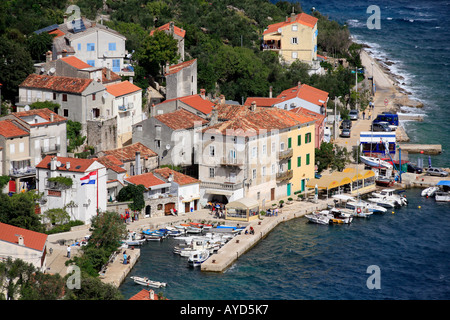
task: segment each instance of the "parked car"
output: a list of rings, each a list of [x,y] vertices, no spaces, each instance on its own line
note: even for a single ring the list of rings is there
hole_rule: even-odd
[[[407,172],[415,173],[420,174],[423,172],[422,168],[416,166],[410,163],[407,163]]]
[[[350,120],[358,120],[359,116],[359,114],[358,110],[352,109],[354,110],[350,110],[349,114]]]
[[[342,129],[341,133],[340,134],[341,138],[342,137],[350,138],[351,134],[351,133],[350,129]]]
[[[439,176],[443,177],[448,176],[448,172],[441,169],[439,168],[431,167],[427,169],[427,174],[435,176]]]
[[[385,124],[376,123],[372,123],[372,131],[377,131],[388,132],[392,131],[390,127]]]
[[[346,119],[342,121],[339,128],[342,129],[351,129],[352,125],[352,124],[351,120]]]
[[[397,126],[393,125],[392,125],[388,122],[386,122],[382,121],[384,122],[379,122],[377,123],[385,125],[391,129],[391,131],[395,131],[397,128]]]

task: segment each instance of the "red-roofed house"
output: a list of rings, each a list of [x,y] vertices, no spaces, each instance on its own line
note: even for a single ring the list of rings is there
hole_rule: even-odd
[[[257,200],[259,204],[288,196],[292,196],[295,191],[304,191],[307,179],[314,178],[314,120],[309,117],[277,108],[251,108],[246,112],[242,112],[239,117],[204,128],[201,132],[198,155],[199,171],[199,178],[201,182],[201,200],[204,204],[209,201],[226,203],[246,198]],[[239,220],[252,220],[255,216],[242,216],[240,211],[227,211],[227,217]],[[253,208],[255,213],[260,212]]]
[[[318,33],[317,24],[318,19],[305,13],[296,14],[292,13],[290,17],[286,17],[285,21],[269,25],[263,32],[263,50],[270,50],[278,52],[282,61],[290,63],[298,59],[307,63],[311,63],[317,59],[317,37]]]
[[[200,198],[200,180],[176,171],[171,169],[167,167],[155,169],[153,172],[156,176],[159,176],[172,184],[171,189],[173,190],[177,190],[177,196],[178,202],[177,206],[179,215],[180,214],[198,210],[198,202]]]
[[[26,105],[39,101],[49,101],[59,104],[60,108],[53,110],[61,116],[73,121],[79,122],[83,125],[83,129],[86,130],[86,122],[96,116],[102,108],[104,104],[102,100],[102,96],[105,91],[105,87],[100,83],[91,79],[60,76],[30,74],[19,86],[19,96],[18,111],[24,111]]]
[[[14,260],[16,259],[20,259],[27,263],[31,263],[35,267],[41,272],[45,272],[47,268],[46,262],[46,251],[48,235],[3,223],[0,223],[0,261],[9,257]]]
[[[192,164],[192,153],[195,128],[200,128],[207,125],[208,121],[203,118],[184,109],[179,109],[169,113],[161,114],[147,119],[138,123],[133,126],[133,141],[139,142],[152,148],[159,156],[159,164],[162,165],[170,164],[183,166]]]
[[[136,142],[132,144],[121,148],[99,152],[99,156],[111,155],[123,163],[123,167],[130,176],[148,172],[152,170],[158,166],[158,157],[157,153],[140,142]]]
[[[152,107],[152,116],[160,115],[160,114],[172,112],[178,109],[182,108],[203,118],[205,118],[212,110],[215,104],[206,98],[205,90],[201,89],[199,94],[195,94],[177,98],[173,99],[166,100]]]
[[[62,208],[70,204],[67,209],[72,220],[80,220],[86,223],[90,223],[91,218],[97,214],[97,210],[106,211],[107,195],[107,186],[106,188],[107,174],[106,167],[94,159],[85,159],[65,157],[60,157],[46,156],[36,167],[37,187],[37,191],[44,194],[45,203],[41,205],[41,212],[55,208]],[[72,186],[64,185],[50,178],[63,177],[70,178],[72,182]]]
[[[172,37],[178,41],[178,53],[180,56],[180,60],[178,61],[184,61],[184,42],[186,31],[176,26],[175,25],[173,21],[170,22],[165,24],[151,31],[150,34],[152,36],[156,30],[162,31],[168,33],[166,34],[172,35]]]
[[[192,59],[194,60],[187,61],[174,65],[170,66],[166,66],[165,78],[166,78],[166,100],[192,95],[197,93],[197,59]]]
[[[142,89],[127,80],[119,83],[109,85],[105,88],[108,94],[107,102],[105,102],[105,109],[110,111],[110,115],[117,118],[117,137],[118,146],[121,147],[132,139],[132,125],[145,119],[145,114],[142,113]]]
[[[325,119],[326,121],[326,116],[314,112],[304,108],[299,107],[291,110],[289,111],[299,114],[315,119],[315,147],[319,149],[321,144],[324,140],[324,136],[326,124]]]
[[[131,300],[143,301],[150,300],[160,300],[159,298],[158,295],[155,295],[154,291],[150,289],[151,290],[142,289],[142,290],[130,298],[128,299]],[[162,300],[167,300],[169,299],[163,298]]]
[[[107,168],[107,197],[108,201],[115,201],[118,194],[124,185],[124,179],[126,174],[126,170],[124,167],[124,163],[112,155],[104,155],[96,160]]]

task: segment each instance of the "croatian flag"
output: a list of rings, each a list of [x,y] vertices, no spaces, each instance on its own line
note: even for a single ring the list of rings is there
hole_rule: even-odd
[[[82,182],[81,185],[90,184],[94,184],[96,183],[96,179],[97,173],[98,172],[94,171],[92,172],[91,172],[85,176],[79,179],[83,181]]]

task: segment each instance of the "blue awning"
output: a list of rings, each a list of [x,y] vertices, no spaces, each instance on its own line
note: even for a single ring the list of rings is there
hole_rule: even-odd
[[[448,186],[450,187],[450,181],[448,180],[442,180],[443,181],[439,181],[437,184],[439,187],[439,185]]]

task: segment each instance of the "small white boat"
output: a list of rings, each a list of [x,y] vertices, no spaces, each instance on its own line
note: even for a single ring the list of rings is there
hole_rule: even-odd
[[[431,186],[433,187],[429,187],[425,189],[421,192],[421,196],[431,197],[435,195],[435,194],[439,189],[439,187],[435,186]]]
[[[207,250],[203,250],[203,251],[196,252],[189,256],[188,263],[189,266],[194,267],[200,266],[201,264],[209,258],[210,254],[211,253]]]
[[[364,156],[360,156],[361,161],[365,164],[372,167],[385,167],[391,169],[393,168],[393,165],[390,163],[386,161],[380,159],[380,158]]]
[[[440,191],[435,193],[435,201],[442,202],[450,202],[450,192],[446,192]]]
[[[375,213],[380,213],[378,212],[384,213],[388,210],[387,209],[374,203],[370,203],[362,200],[357,201],[359,202],[353,201],[347,202],[347,207],[351,209],[354,209],[359,206],[362,206],[368,209],[370,212]]]
[[[129,232],[127,239],[121,241],[124,243],[128,245],[129,246],[138,246],[143,244],[144,242],[145,244],[146,239],[142,237],[140,238],[139,239],[136,233],[137,232],[131,232],[130,234]]]
[[[309,222],[325,225],[331,224],[330,223],[330,219],[328,216],[328,215],[321,214],[320,212],[316,212],[309,214],[305,215]]]
[[[383,198],[375,197],[373,198],[368,198],[367,200],[374,203],[379,206],[381,206],[387,208],[395,208],[397,203],[392,200],[390,200]]]
[[[405,196],[402,196],[398,194],[395,194],[396,189],[382,189],[381,191],[372,193],[372,196],[376,197],[383,198],[394,201],[398,206],[402,206],[407,204],[407,200]]]
[[[146,286],[155,288],[166,287],[166,283],[162,282],[154,281],[151,280],[146,277],[144,277],[132,276],[131,279],[133,279],[136,284],[138,284]]]

